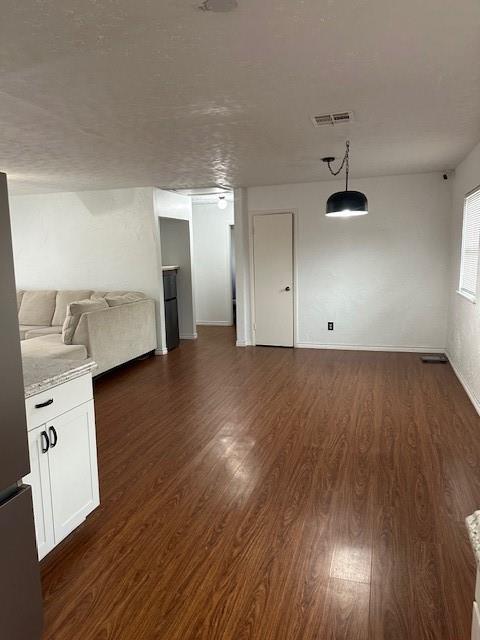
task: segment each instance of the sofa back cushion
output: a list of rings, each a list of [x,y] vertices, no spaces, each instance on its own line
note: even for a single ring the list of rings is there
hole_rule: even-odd
[[[24,291],[19,310],[19,324],[24,325],[38,325],[47,326],[51,324],[55,309],[56,291],[48,290],[41,291]]]
[[[104,297],[109,307],[119,306],[130,303],[137,302],[146,298],[145,294],[137,292],[126,292],[128,293],[119,294],[109,293]]]
[[[17,290],[17,312],[19,312],[21,304],[23,297],[24,291],[22,290]]]
[[[62,331],[62,339],[65,344],[72,344],[72,339],[82,314],[90,312],[97,311],[104,309],[108,309],[108,305],[104,298],[99,298],[97,299],[87,299],[70,303],[67,308],[67,312]]]
[[[52,326],[62,326],[65,320],[67,313],[67,308],[70,303],[77,301],[81,301],[90,298],[92,291],[90,290],[63,290],[57,292],[55,310],[52,321]]]

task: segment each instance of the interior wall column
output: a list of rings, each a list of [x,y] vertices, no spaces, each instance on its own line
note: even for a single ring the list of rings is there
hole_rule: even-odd
[[[250,278],[249,228],[248,211],[248,196],[246,188],[239,188],[234,190],[235,249],[236,259],[236,292],[237,346],[247,346],[252,344],[252,332]]]

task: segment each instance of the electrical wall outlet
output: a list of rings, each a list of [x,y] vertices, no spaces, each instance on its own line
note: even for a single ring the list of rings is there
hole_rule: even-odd
[[[328,322],[328,329],[329,331],[333,331],[334,329],[334,322]]]

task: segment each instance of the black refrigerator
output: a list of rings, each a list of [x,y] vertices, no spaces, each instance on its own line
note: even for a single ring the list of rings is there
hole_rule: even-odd
[[[178,313],[177,296],[177,269],[169,269],[163,271],[164,299],[166,338],[167,351],[171,351],[180,345],[180,341]]]
[[[30,472],[22,368],[18,325],[16,296],[6,175],[0,172],[0,375],[1,416],[0,421],[0,638],[7,640],[40,640],[42,633],[42,604],[40,578],[35,539],[31,490],[29,486],[22,485],[22,478]]]

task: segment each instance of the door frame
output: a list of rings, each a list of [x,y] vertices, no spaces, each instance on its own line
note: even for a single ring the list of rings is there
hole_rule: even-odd
[[[295,208],[283,208],[281,209],[255,210],[249,210],[248,221],[249,244],[250,306],[250,316],[252,340],[252,345],[256,347],[256,341],[255,320],[256,316],[255,311],[255,273],[254,250],[254,217],[262,215],[283,214],[292,214],[292,247],[293,301],[293,348],[297,347],[298,340],[297,336],[298,300],[297,290],[298,274],[297,262],[298,210]]]

